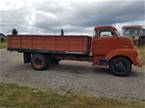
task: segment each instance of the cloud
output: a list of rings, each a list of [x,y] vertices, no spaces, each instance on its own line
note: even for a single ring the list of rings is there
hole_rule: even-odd
[[[128,0],[124,1],[118,0],[111,0],[105,1],[100,0],[98,1],[94,0],[86,1],[88,0],[83,1],[79,0],[47,0],[34,0],[36,1],[30,0],[20,0],[18,1],[22,1],[17,4],[13,3],[12,3],[7,9],[5,5],[1,11],[1,15],[0,32],[9,33],[12,28],[17,28],[20,33],[24,33],[43,34],[49,33],[56,34],[60,33],[60,28],[64,28],[65,33],[69,34],[73,33],[86,34],[92,34],[89,32],[92,32],[93,28],[97,25],[113,25],[117,27],[121,32],[120,26],[124,25],[125,24],[139,24],[144,26],[145,17],[144,0]],[[12,8],[12,6],[16,6],[16,8]],[[26,5],[21,5],[23,3]]]
[[[3,32],[8,32],[10,28],[11,29],[15,27],[23,30],[27,29],[25,27],[26,24],[27,26],[28,21],[27,23],[26,17],[28,12],[26,11],[28,10],[18,9],[13,9],[15,10],[1,11],[2,12],[1,15],[1,20],[0,27]]]

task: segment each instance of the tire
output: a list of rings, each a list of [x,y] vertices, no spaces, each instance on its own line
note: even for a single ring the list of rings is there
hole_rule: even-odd
[[[34,54],[31,59],[31,65],[33,69],[38,70],[43,70],[47,68],[48,66],[48,61],[46,57],[42,54]]]
[[[111,74],[119,76],[129,76],[131,72],[132,66],[132,64],[129,59],[128,59],[124,57],[115,57],[117,58],[113,58],[109,63],[109,69]]]

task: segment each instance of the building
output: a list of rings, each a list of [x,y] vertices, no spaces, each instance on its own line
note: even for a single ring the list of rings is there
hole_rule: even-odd
[[[145,30],[142,26],[138,25],[133,25],[135,26],[124,26],[122,27],[123,33],[124,35],[129,36],[145,36]]]
[[[6,36],[4,34],[0,33],[0,42],[5,42],[6,40]]]

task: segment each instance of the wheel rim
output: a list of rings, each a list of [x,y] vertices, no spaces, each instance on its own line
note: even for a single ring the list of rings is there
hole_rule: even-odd
[[[117,72],[125,72],[127,69],[127,64],[124,62],[122,61],[118,61],[120,62],[115,63],[115,68]]]
[[[43,65],[42,60],[39,58],[35,58],[33,61],[34,66],[37,68],[41,68]]]

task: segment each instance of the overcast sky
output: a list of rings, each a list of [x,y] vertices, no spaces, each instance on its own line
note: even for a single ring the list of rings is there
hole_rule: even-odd
[[[116,27],[121,31],[121,27],[125,25],[141,25],[145,27],[145,0],[0,0],[0,32],[6,34],[10,33],[13,28],[16,28],[19,32],[24,34],[28,33],[35,34],[60,34],[60,29],[63,28],[65,34],[86,34],[91,35],[93,31],[93,28],[98,25],[112,25]]]

